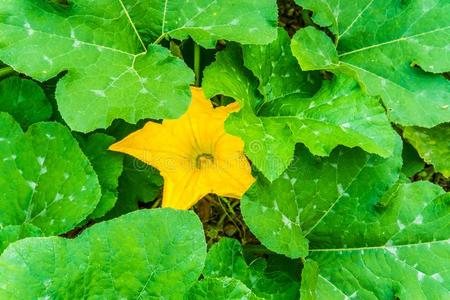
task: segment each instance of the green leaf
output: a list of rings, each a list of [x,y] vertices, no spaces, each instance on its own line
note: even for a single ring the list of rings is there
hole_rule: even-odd
[[[224,238],[212,246],[208,253],[203,274],[206,277],[228,277],[237,279],[244,283],[256,296],[266,299],[298,299],[299,283],[295,281],[283,272],[265,272],[265,264],[262,269],[258,268],[258,261],[265,262],[263,259],[254,260],[249,266],[245,261],[241,244],[237,241],[233,239]]]
[[[317,289],[318,281],[318,267],[317,263],[309,259],[304,262],[302,273],[301,287],[300,291],[302,300],[315,300],[319,297],[314,293],[319,289]],[[328,297],[327,298],[323,297],[320,299],[332,299]]]
[[[293,55],[298,58],[298,62],[303,70],[317,70],[328,69],[335,65],[337,66],[339,62],[339,58],[335,47],[328,36],[324,32],[317,30],[313,27],[309,26],[299,31],[292,40],[291,45]],[[320,52],[316,50],[320,48]]]
[[[122,298],[137,299],[162,298],[179,299],[198,278],[203,267],[206,254],[206,245],[200,221],[192,212],[167,209],[143,210],[129,214],[113,220],[97,224],[88,229],[76,238],[71,240],[57,237],[25,239],[10,245],[0,257],[0,299],[62,299],[67,298],[76,299],[89,298],[118,299]]]
[[[198,0],[193,2],[177,0],[165,1],[153,0],[149,1],[133,0],[124,0],[131,17],[139,31],[146,41],[155,41],[167,36],[184,41],[190,35],[196,42],[205,47],[214,48],[216,41],[222,39],[239,42],[243,44],[266,44],[271,42],[276,38],[277,14],[277,4],[273,1],[244,0],[240,1],[232,0]]]
[[[233,278],[221,277],[223,278],[207,278],[198,282],[194,284],[185,296],[185,299],[192,300],[198,300],[202,299],[207,300],[213,299],[218,300],[240,300],[244,299],[253,300],[265,299],[258,297],[244,284],[238,280]]]
[[[320,236],[322,245],[330,237],[324,236],[331,221],[336,220],[344,223],[349,221],[343,216],[352,216],[353,207],[365,207],[370,204],[374,205],[385,192],[391,186],[398,180],[401,163],[401,145],[398,141],[394,156],[385,159],[378,156],[369,154],[357,148],[350,149],[341,147],[334,150],[329,157],[323,158],[313,156],[306,148],[300,147],[293,163],[280,178],[271,183],[261,177],[244,196],[241,202],[241,209],[245,222],[260,241],[269,249],[292,258],[305,257],[308,253],[308,238],[314,247],[315,239]],[[340,232],[343,236],[356,233],[351,232]],[[335,210],[343,210],[339,215]]]
[[[255,166],[270,180],[278,178],[291,162],[294,153],[295,143],[304,142],[315,155],[328,155],[337,145],[358,146],[366,150],[386,157],[392,154],[396,134],[391,127],[383,109],[377,98],[367,96],[359,88],[356,82],[346,76],[340,76],[330,82],[325,82],[320,90],[311,98],[302,98],[303,95],[296,92],[278,99],[267,98],[262,100],[255,90],[257,82],[243,65],[239,49],[233,45],[217,55],[217,60],[206,69],[203,84],[207,96],[222,94],[235,98],[240,102],[242,108],[239,112],[231,115],[226,122],[226,131],[240,137],[245,141],[245,152]],[[275,82],[273,78],[283,77],[282,69],[275,69],[277,73],[272,73],[271,82]],[[289,71],[299,80],[301,70],[294,61],[296,71]],[[275,85],[276,87],[285,82],[288,88],[295,86],[286,79],[280,80]],[[289,47],[284,44],[285,60],[290,54]],[[275,94],[281,95],[281,88],[272,90]],[[276,41],[272,45],[262,47],[281,47]],[[302,79],[307,80],[308,76],[304,75]],[[281,33],[279,39],[284,39]],[[292,55],[289,60],[293,60]]]
[[[447,0],[430,1],[426,0],[403,1],[391,0],[380,1],[370,0],[357,1],[352,5],[340,5],[340,1],[317,1],[313,4],[311,0],[295,0],[299,5],[314,11],[313,19],[321,25],[326,26],[335,34],[335,42],[325,39],[325,35],[310,27],[298,31],[293,40],[294,54],[302,66],[311,69],[328,69],[336,73],[346,73],[356,78],[370,95],[380,95],[388,111],[391,121],[406,126],[420,126],[429,128],[450,120],[450,97],[448,92],[450,84],[445,78],[437,74],[450,70],[449,50],[446,43],[450,30],[450,5]],[[315,39],[317,47],[307,47],[311,37]],[[339,59],[338,65],[334,60],[335,55],[332,50],[332,46],[336,49]],[[323,63],[329,61],[328,67]]]
[[[404,137],[410,142],[419,153],[422,158],[428,163],[432,164],[438,172],[441,172],[445,177],[450,177],[450,123],[445,123],[430,129],[415,127],[406,127],[403,132]]]
[[[16,76],[13,76],[0,81],[0,111],[6,112],[12,115],[20,124],[24,129],[36,122],[48,120],[52,114],[52,106],[39,85],[31,80],[21,78]]]
[[[311,249],[310,258],[317,262],[319,268],[316,291],[312,285],[304,287],[302,293],[332,294],[328,299],[346,299],[350,298],[371,299],[392,299],[396,297],[403,299],[444,299],[448,297],[450,277],[448,258],[450,254],[448,244],[450,233],[448,225],[450,218],[449,202],[450,194],[445,194],[441,188],[428,182],[417,182],[412,184],[402,184],[388,205],[383,208],[375,205],[355,206],[351,215],[342,209],[337,209],[335,214],[349,218],[344,222],[339,218],[335,218],[323,226],[323,237],[318,235],[314,237],[314,249]],[[304,270],[303,276],[311,277],[315,274],[304,274],[309,270]]]
[[[96,175],[88,160],[79,147],[77,141],[73,138],[68,129],[58,123],[39,123],[31,125],[24,135],[19,125],[7,113],[0,113],[0,171],[2,175],[0,179],[0,227],[10,225],[32,224],[41,230],[46,235],[60,234],[66,232],[82,221],[94,210],[101,196],[99,183]]]
[[[90,161],[98,177],[102,192],[102,196],[96,208],[90,216],[92,218],[100,218],[113,208],[117,200],[118,194],[119,177],[123,170],[123,156],[114,152],[108,151],[108,147],[116,141],[115,138],[105,134],[97,133],[88,137],[79,139],[80,146]]]
[[[124,157],[124,170],[119,179],[118,199],[113,209],[106,214],[105,218],[108,219],[113,218],[132,211],[139,209],[139,202],[144,203],[149,203],[155,200],[161,193],[163,184],[163,180],[159,173],[159,171],[148,165],[132,157]]]
[[[245,67],[252,71],[259,81],[259,91],[264,97],[264,102],[268,102],[294,94],[302,98],[311,97],[320,88],[321,82],[320,74],[317,72],[303,72],[298,66],[297,61],[291,52],[289,34],[283,29],[279,28],[278,33],[278,39],[270,44],[261,46],[255,45],[243,46],[243,58]]]
[[[199,42],[210,45],[217,39],[228,38],[245,43],[268,42],[276,38],[276,3],[249,0],[236,2],[203,0],[190,3],[183,1],[143,1],[123,0],[117,1],[101,0],[94,3],[86,0],[75,0],[64,6],[47,1],[31,2],[27,0],[1,2],[0,7],[2,15],[0,25],[0,59],[17,70],[39,80],[46,80],[65,70],[69,72],[58,83],[56,94],[59,110],[66,123],[74,130],[85,132],[107,127],[114,119],[119,118],[134,123],[143,118],[176,118],[186,111],[190,100],[189,84],[193,82],[193,72],[179,59],[171,55],[169,50],[155,44],[145,44],[160,41],[155,38],[167,35],[181,39],[191,35]],[[139,33],[146,35],[145,43]],[[181,18],[180,9],[184,12]]]
[[[406,175],[407,177],[411,177],[418,173],[420,171],[424,169],[425,165],[424,161],[421,158],[417,152],[411,144],[405,142],[403,145],[403,151],[402,155],[403,161],[402,173]]]
[[[34,225],[30,224],[25,224],[21,225],[10,225],[0,228],[0,255],[9,244],[18,240],[28,237],[42,236],[42,231]]]

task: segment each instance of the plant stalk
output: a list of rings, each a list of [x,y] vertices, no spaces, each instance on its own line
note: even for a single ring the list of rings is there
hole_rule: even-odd
[[[200,59],[201,61],[200,52],[200,46],[196,43],[194,41],[194,63],[195,81],[195,85],[198,87],[200,87]]]

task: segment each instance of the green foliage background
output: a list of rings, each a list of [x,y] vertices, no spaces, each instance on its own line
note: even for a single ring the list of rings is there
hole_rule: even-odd
[[[450,2],[446,0],[305,0],[285,1],[265,0],[1,0],[0,7],[0,299],[437,299],[448,299],[450,287],[450,231],[449,192],[450,160]],[[180,117],[187,109],[191,97],[189,87],[196,79],[217,106],[236,100],[242,108],[226,120],[226,131],[243,139],[256,181],[240,201],[209,195],[190,211],[160,209],[162,179],[158,171],[136,160],[107,150],[111,144],[143,126],[146,121]]]

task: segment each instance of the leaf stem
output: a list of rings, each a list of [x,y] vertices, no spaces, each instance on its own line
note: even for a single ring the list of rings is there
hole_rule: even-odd
[[[165,32],[164,34],[162,34],[152,43],[155,44],[159,44],[166,36]]]
[[[200,52],[200,46],[196,43],[194,41],[194,64],[195,80],[195,84],[198,88],[200,85],[200,59],[201,61]]]
[[[0,68],[0,78],[2,78],[10,75],[15,73],[15,70],[11,67],[7,66],[9,67]]]

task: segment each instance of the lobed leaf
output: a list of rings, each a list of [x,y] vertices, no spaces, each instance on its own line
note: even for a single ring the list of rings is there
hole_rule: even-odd
[[[178,300],[198,278],[202,270],[206,254],[206,247],[201,224],[192,212],[164,209],[156,210],[141,210],[110,221],[100,223],[88,229],[75,239],[71,240],[57,237],[25,239],[10,245],[0,258],[0,297],[9,299],[68,298],[102,298],[115,299],[122,298],[143,299],[165,297]]]
[[[316,155],[328,155],[337,145],[345,145],[351,147],[358,146],[367,151],[386,157],[392,155],[396,136],[388,121],[384,111],[377,98],[367,96],[359,88],[356,82],[345,76],[340,76],[330,82],[324,82],[322,87],[315,95],[311,96],[317,87],[314,74],[305,73],[297,66],[288,46],[289,40],[285,33],[280,32],[278,40],[267,46],[244,48],[244,58],[250,61],[242,61],[239,49],[233,45],[217,55],[216,61],[205,70],[203,85],[207,96],[222,94],[233,97],[239,101],[242,108],[238,113],[233,114],[227,119],[226,126],[227,131],[242,138],[245,143],[245,152],[255,166],[270,180],[278,178],[291,162],[296,143],[304,143]],[[275,67],[266,64],[258,65],[254,59],[265,55],[268,62],[272,57],[271,52],[285,53]],[[259,78],[259,90],[266,94],[260,97],[256,89],[258,82],[243,65],[244,63],[250,66]],[[293,78],[292,83],[289,78]]]
[[[422,158],[428,163],[432,164],[438,172],[441,172],[445,177],[450,177],[450,123],[446,123],[429,129],[416,127],[406,127],[403,132],[403,136],[410,142],[419,153]]]
[[[346,223],[350,221],[343,216],[350,218],[353,214],[354,207],[366,207],[375,204],[384,193],[398,180],[401,165],[400,148],[400,143],[397,143],[395,155],[386,159],[365,152],[359,149],[349,149],[341,147],[334,150],[329,157],[321,158],[313,156],[307,149],[301,146],[293,163],[280,178],[271,183],[261,177],[246,194],[241,201],[241,209],[246,223],[259,240],[269,249],[292,258],[304,257],[308,255],[308,247],[315,247],[315,239],[319,236],[321,245],[327,245],[327,239],[335,239],[334,233],[328,237],[330,223],[335,222]],[[343,236],[348,235],[357,235],[353,230],[339,232]],[[336,210],[342,210],[339,214]]]
[[[432,127],[444,122],[450,122],[449,93],[450,83],[437,73],[450,71],[449,49],[446,42],[450,31],[450,22],[448,16],[450,12],[450,3],[445,0],[422,0],[404,1],[388,0],[384,1],[364,0],[355,2],[334,0],[328,1],[295,0],[299,5],[314,12],[313,20],[322,26],[328,27],[335,36],[334,42],[323,33],[311,27],[299,30],[293,38],[292,46],[294,54],[302,67],[306,70],[327,69],[339,74],[344,73],[353,76],[370,95],[380,95],[388,111],[390,120],[401,125],[410,126]],[[308,47],[313,39],[315,47]]]
[[[17,76],[13,76],[0,81],[0,111],[6,112],[12,115],[19,123],[25,129],[32,124],[41,121],[46,121],[52,116],[52,106],[39,85],[31,80],[27,79],[23,79]]]
[[[56,122],[38,123],[31,125],[25,134],[12,117],[5,113],[0,113],[0,171],[2,175],[0,179],[0,227],[11,225],[33,225],[38,228],[46,235],[53,235],[67,232],[87,217],[95,208],[101,196],[100,187],[97,176],[88,160],[79,147],[77,141],[73,138],[68,129]]]
[[[193,72],[180,60],[171,55],[170,51],[156,44],[146,45],[151,42],[157,42],[155,31],[161,30],[157,35],[169,35],[179,39],[192,35],[197,41],[210,46],[216,39],[227,38],[242,42],[261,43],[272,41],[276,35],[276,4],[265,1],[196,1],[192,3],[184,1],[144,1],[122,0],[116,1],[102,0],[94,2],[86,0],[73,0],[68,6],[49,1],[7,0],[0,3],[0,59],[17,70],[41,81],[49,79],[64,71],[69,71],[57,84],[56,96],[59,110],[66,123],[74,130],[86,132],[99,128],[106,128],[117,117],[132,123],[144,118],[178,118],[187,108],[191,98],[188,84],[193,83]],[[174,13],[179,14],[180,5],[184,8],[185,17],[175,17]],[[237,4],[246,6],[250,11],[235,9]],[[141,36],[141,32],[147,33],[145,40]],[[218,7],[225,9],[218,14]]]
[[[80,146],[92,165],[98,177],[101,188],[102,195],[97,206],[90,216],[93,219],[102,217],[113,208],[117,200],[118,192],[119,178],[123,170],[123,159],[122,155],[109,151],[108,152],[108,147],[116,141],[116,139],[108,135],[100,133],[96,133],[84,138],[79,139]]]
[[[450,289],[449,280],[450,272],[447,258],[450,254],[448,245],[450,233],[448,226],[450,213],[448,205],[450,198],[441,188],[428,182],[404,183],[397,188],[388,206],[375,208],[357,207],[354,211],[351,222],[344,223],[340,221],[328,223],[328,235],[334,235],[333,242],[329,242],[328,238],[315,237],[317,248],[311,249],[310,259],[317,262],[318,270],[304,268],[304,278],[317,281],[317,285],[307,284],[302,286],[302,294],[315,295],[314,299],[327,295],[332,299],[362,298],[367,299],[391,299],[395,297],[402,299],[445,299]],[[344,210],[337,210],[336,214],[343,214]],[[340,233],[349,231],[353,233],[346,235]]]
[[[242,247],[238,241],[232,239],[224,238],[212,246],[208,253],[203,274],[207,278],[216,278],[227,277],[237,279],[247,286],[256,296],[266,299],[298,299],[299,287],[298,281],[296,282],[284,272],[267,272],[265,264],[261,269],[258,265],[266,263],[264,259],[258,259],[249,264],[245,261]]]

